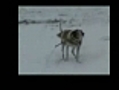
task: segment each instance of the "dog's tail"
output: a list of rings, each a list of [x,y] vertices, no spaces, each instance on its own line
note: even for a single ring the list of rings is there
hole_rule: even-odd
[[[62,33],[63,30],[61,26],[61,22],[62,20],[60,18],[59,25],[59,29]]]
[[[60,32],[56,35],[60,38],[61,38],[61,33],[62,35],[63,30],[61,26],[61,21],[63,20],[59,19],[59,28]]]

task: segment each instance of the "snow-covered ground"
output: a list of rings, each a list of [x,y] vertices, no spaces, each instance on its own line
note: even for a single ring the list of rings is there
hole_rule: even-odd
[[[18,20],[19,22],[24,20],[28,21],[30,20],[39,21],[42,23],[31,23],[27,24],[23,23],[19,24],[19,31],[18,29],[19,37],[19,64],[18,69],[19,69],[18,73],[21,74],[110,74],[110,60],[109,56],[110,50],[110,19],[109,21],[110,13],[110,8],[105,6],[106,7],[96,7],[92,6],[94,7],[19,7],[19,13]],[[85,36],[83,40],[83,43],[81,47],[80,55],[80,59],[81,63],[78,64],[70,52],[69,58],[69,61],[65,61],[61,60],[61,50],[60,46],[54,49],[54,46],[60,42],[60,40],[56,35],[59,31],[59,23],[57,22],[54,23],[50,22],[45,23],[47,22],[45,21],[51,20],[51,21],[56,19],[57,20],[61,19],[66,21],[66,22],[62,24],[62,28],[65,29],[69,28],[71,29],[80,28],[85,32]]]

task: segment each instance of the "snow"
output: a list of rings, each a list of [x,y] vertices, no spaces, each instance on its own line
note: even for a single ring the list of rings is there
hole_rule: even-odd
[[[110,27],[109,13],[110,8],[108,6],[102,7],[50,7],[21,7],[23,6],[19,7],[19,16],[18,20],[20,21],[25,19],[26,20],[46,21],[49,20],[60,19],[60,18],[67,21],[67,22],[62,24],[62,28],[65,29],[70,29],[81,28],[85,33],[82,46],[81,45],[80,55],[80,59],[81,63],[77,63],[72,54],[70,52],[69,56],[69,60],[65,61],[61,60],[61,50],[60,46],[56,48],[53,47],[60,42],[60,40],[56,35],[59,31],[59,26],[58,28],[59,23],[39,23],[33,24],[31,23],[27,25],[28,24],[19,24],[19,31],[18,29],[19,37],[19,62],[18,69],[19,69],[18,73],[21,74],[110,74],[110,60],[109,56],[110,50],[110,44],[109,46],[110,40],[110,31],[109,33]]]

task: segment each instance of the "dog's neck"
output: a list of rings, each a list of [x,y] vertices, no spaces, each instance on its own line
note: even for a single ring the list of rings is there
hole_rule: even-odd
[[[72,38],[71,37],[71,35],[73,31],[70,31],[67,36],[68,39]]]

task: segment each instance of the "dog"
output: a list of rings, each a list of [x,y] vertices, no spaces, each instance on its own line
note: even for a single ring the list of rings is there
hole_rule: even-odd
[[[61,49],[62,53],[62,58],[63,60],[68,60],[69,58],[69,47],[73,47],[72,48],[71,52],[75,58],[78,63],[79,61],[79,53],[80,49],[83,39],[83,38],[85,34],[81,29],[69,30],[63,30],[61,27],[61,22],[60,25],[60,31],[57,35],[57,38],[58,36],[61,40],[61,41],[59,45],[61,44],[62,45]],[[66,45],[66,59],[64,57],[64,49]],[[75,51],[76,48],[76,54],[75,54],[74,50]]]

